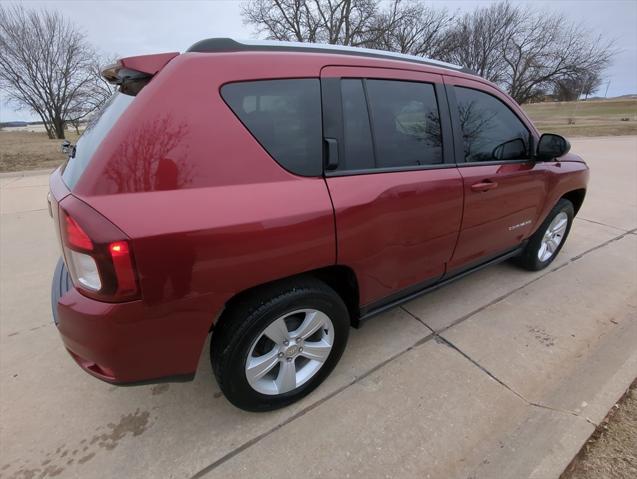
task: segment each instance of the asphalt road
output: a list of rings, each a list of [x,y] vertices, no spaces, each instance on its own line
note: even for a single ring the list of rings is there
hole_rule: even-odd
[[[270,413],[246,413],[231,406],[222,396],[212,376],[206,347],[193,383],[122,388],[105,384],[83,373],[65,352],[51,319],[49,300],[50,278],[59,253],[45,201],[47,176],[0,177],[0,478],[70,477],[219,478],[250,477],[305,477],[556,478],[637,374],[637,137],[575,139],[573,149],[586,157],[592,169],[589,194],[559,257],[548,270],[532,274],[507,263],[491,267],[371,320],[361,330],[353,330],[346,354],[330,378],[308,398],[286,409]]]

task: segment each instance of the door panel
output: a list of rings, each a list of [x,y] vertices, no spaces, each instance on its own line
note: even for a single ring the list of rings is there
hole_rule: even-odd
[[[369,304],[391,294],[427,280],[434,280],[444,275],[446,263],[451,257],[460,226],[462,206],[462,179],[456,168],[333,177],[326,178],[335,210],[338,247],[338,263],[352,267],[358,276],[361,305]]]
[[[468,166],[458,168],[463,178],[465,203],[462,225],[455,253],[448,269],[451,273],[456,269],[501,253],[516,246],[529,236],[543,205],[542,199],[546,196],[546,175],[544,169],[531,162],[496,165]],[[498,185],[490,190],[471,189],[473,185],[484,182]]]
[[[460,226],[462,211],[462,179],[453,159],[453,140],[442,76],[409,70],[332,66],[322,69],[323,127],[325,139],[331,143],[326,180],[334,206],[337,237],[337,261],[354,269],[358,280],[361,306],[369,306],[388,297],[442,277],[453,252]]]
[[[533,232],[547,195],[549,178],[544,164],[535,162],[530,156],[538,138],[537,132],[515,102],[497,89],[478,81],[468,79],[444,76],[455,135],[455,150],[464,189],[464,213],[456,250],[448,266],[448,274],[485,261],[516,247]]]

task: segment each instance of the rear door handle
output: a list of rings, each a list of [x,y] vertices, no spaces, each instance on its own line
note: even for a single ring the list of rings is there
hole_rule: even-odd
[[[335,170],[338,166],[338,144],[336,139],[330,138],[325,138],[325,142],[327,146],[327,151],[326,166],[325,164],[327,170]]]
[[[479,192],[486,192],[486,191],[494,189],[498,187],[498,183],[493,181],[487,180],[485,180],[485,181],[473,184],[471,187],[472,191]]]

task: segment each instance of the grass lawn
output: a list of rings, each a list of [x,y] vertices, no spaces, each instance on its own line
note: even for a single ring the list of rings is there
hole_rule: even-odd
[[[612,100],[594,100],[583,102],[552,102],[524,105],[523,107],[541,131],[561,134],[566,137],[585,136],[637,135],[637,99],[616,99]],[[44,132],[36,132],[0,130],[0,172],[19,171],[33,169],[53,169],[64,161],[64,156],[60,150],[61,140],[50,140]],[[74,144],[78,136],[72,131],[67,131],[67,138]]]
[[[0,172],[5,172],[38,169],[53,169],[59,165],[65,160],[65,156],[61,151],[62,140],[56,139],[52,140],[43,132],[15,131],[0,131]],[[78,137],[76,133],[68,131],[66,135],[70,143],[75,143]]]
[[[597,100],[574,102],[551,102],[523,105],[523,108],[532,119],[540,131],[560,134],[566,137],[589,136],[637,135],[637,99],[612,99],[610,100]]]

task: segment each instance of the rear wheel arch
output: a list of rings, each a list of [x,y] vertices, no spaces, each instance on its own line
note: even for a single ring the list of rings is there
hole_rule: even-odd
[[[211,327],[212,331],[223,323],[228,312],[238,304],[244,301],[248,298],[257,294],[266,294],[271,291],[273,295],[282,287],[291,283],[299,282],[308,277],[317,279],[324,283],[335,291],[341,298],[347,307],[350,317],[353,326],[357,326],[360,315],[358,281],[355,273],[350,267],[342,265],[332,265],[330,266],[308,271],[300,274],[278,279],[273,281],[255,286],[242,291],[231,297],[225,304],[223,309],[216,319]]]
[[[360,315],[360,300],[358,280],[353,269],[344,265],[333,265],[313,271],[308,273],[325,283],[337,292],[347,306],[353,326],[357,326]]]
[[[346,305],[334,290],[316,277],[305,274],[267,284],[253,290],[226,309],[223,321],[215,327],[210,343],[210,358],[213,371],[221,390],[229,401],[239,408],[251,411],[263,411],[277,409],[298,400],[311,392],[328,376],[338,362],[346,346],[350,327],[349,314]]]

